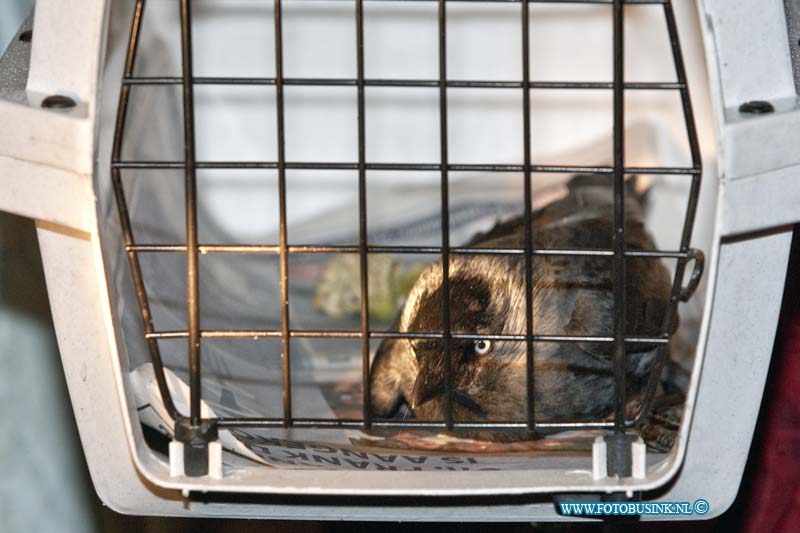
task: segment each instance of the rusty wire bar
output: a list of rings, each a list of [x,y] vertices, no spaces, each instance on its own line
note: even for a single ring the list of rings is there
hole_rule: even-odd
[[[613,255],[612,279],[614,302],[614,313],[613,334],[614,338],[613,365],[615,394],[614,411],[614,432],[625,433],[625,421],[627,358],[624,341],[625,333],[625,256],[624,195],[625,191],[624,174],[624,16],[623,3],[619,0],[615,0],[613,6],[614,87],[613,92],[613,143],[614,163],[613,184],[614,206],[614,232],[612,241]]]
[[[282,0],[274,0],[275,63],[277,131],[278,155],[277,168],[278,174],[279,214],[279,246],[278,251],[280,259],[281,335],[283,383],[283,424],[285,428],[292,425],[291,345],[289,335],[289,300],[288,253],[286,198],[285,130],[283,76]]]
[[[120,223],[141,318],[150,357],[155,370],[155,377],[160,396],[167,412],[174,421],[179,415],[169,390],[163,370],[163,364],[157,341],[147,336],[155,332],[147,293],[143,279],[137,251],[134,249],[135,243],[129,212],[121,179],[121,168],[112,166],[111,173],[113,187],[120,219]],[[129,77],[133,75],[145,6],[144,0],[137,0],[135,7],[128,44],[124,70],[124,76]],[[123,84],[121,88],[112,149],[112,161],[121,160],[125,127],[129,105],[130,87]]]
[[[446,84],[448,88],[499,88],[521,89],[525,87],[533,89],[613,89],[613,82],[591,82],[573,81],[569,82],[551,81],[522,81],[448,80]],[[275,85],[275,78],[267,77],[195,77],[194,83],[200,85]],[[360,79],[345,78],[283,78],[283,85],[302,86],[359,86]],[[440,83],[436,80],[363,79],[363,85],[377,87],[419,87],[436,88]],[[181,77],[140,77],[126,76],[123,80],[123,85],[176,85],[181,83]],[[626,90],[672,90],[684,88],[681,83],[671,82],[633,82],[623,84]]]
[[[370,355],[369,332],[370,326],[369,313],[367,220],[366,158],[364,72],[364,19],[363,0],[356,0],[356,50],[357,54],[358,158],[358,206],[359,228],[359,254],[361,305],[360,312],[361,329],[360,333],[362,357],[362,386],[363,428],[370,428],[371,410],[369,370],[370,372]]]
[[[200,334],[202,338],[252,338],[256,340],[263,338],[281,338],[284,333],[280,330],[229,330],[202,330]],[[288,335],[293,338],[321,338],[344,339],[362,339],[362,331],[335,330],[289,330]],[[614,336],[545,335],[533,335],[533,341],[538,342],[583,342],[614,343]],[[413,339],[440,339],[444,337],[443,333],[397,332],[389,331],[368,331],[368,337],[376,339],[398,338]],[[479,334],[451,333],[449,338],[459,340],[494,340],[525,341],[528,336],[524,334],[497,334],[483,333]],[[146,335],[147,339],[173,339],[188,338],[188,331],[172,330],[174,331],[156,331]],[[667,344],[669,339],[662,337],[626,337],[623,342],[631,344]]]
[[[524,199],[524,221],[525,257],[524,261],[525,277],[525,310],[526,318],[525,322],[526,342],[526,416],[528,427],[532,431],[535,427],[535,382],[533,337],[534,333],[533,314],[533,282],[532,278],[533,266],[532,204],[531,159],[530,90],[522,90],[523,115],[524,185],[523,189]],[[530,87],[530,53],[529,49],[530,31],[529,2],[521,2],[522,70],[522,87]]]
[[[456,422],[449,428],[446,422],[419,420],[374,419],[371,427],[378,428],[434,429],[478,429],[499,431],[511,429],[528,429],[528,422]],[[359,429],[363,428],[363,421],[356,419],[304,418],[294,418],[294,427],[303,428],[354,429]],[[283,421],[279,418],[218,418],[217,423],[220,428],[281,428]],[[564,422],[536,422],[535,430],[559,431],[578,429],[609,429],[614,427],[614,422],[597,422],[568,421]],[[632,425],[634,421],[630,420],[627,424]]]
[[[190,421],[192,426],[199,426],[201,417],[201,394],[200,315],[198,269],[197,202],[197,191],[194,120],[194,103],[191,19],[191,0],[180,0],[181,35],[183,124],[184,142],[184,172],[186,219],[186,249],[187,311],[189,335],[189,357]]]
[[[582,173],[613,174],[615,168],[603,166],[552,165],[529,165],[530,172],[553,173]],[[278,163],[272,161],[254,162],[232,161],[228,162],[220,161],[215,162],[203,161],[196,164],[196,169],[278,169]],[[448,171],[473,172],[522,172],[526,170],[525,165],[501,164],[449,164],[444,166]],[[443,167],[438,163],[366,163],[366,170],[404,171],[423,171],[440,172]],[[626,167],[623,174],[684,175],[699,175],[699,169],[692,167]],[[114,161],[111,168],[153,169],[157,170],[178,169],[185,168],[181,161]],[[358,170],[358,163],[304,162],[284,162],[285,169],[328,170]]]
[[[199,245],[198,250],[203,254],[225,253],[280,254],[280,245],[212,244],[208,245]],[[291,245],[287,247],[289,254],[359,253],[360,247],[351,245]],[[535,248],[530,251],[531,255],[554,256],[579,256],[594,257],[613,256],[613,250],[595,249],[543,249]],[[372,245],[367,247],[368,253],[417,254],[440,254],[443,248],[435,246],[394,246]],[[523,248],[494,248],[450,247],[450,254],[475,255],[521,255],[529,252]],[[186,252],[186,246],[181,244],[132,244],[126,246],[126,251],[132,252],[165,253]],[[629,257],[674,258],[691,259],[693,254],[689,252],[659,250],[626,250],[625,255]]]
[[[441,168],[441,221],[442,241],[441,254],[442,276],[441,290],[442,298],[442,355],[444,359],[445,419],[447,429],[453,429],[453,379],[452,360],[450,351],[451,341],[449,267],[450,244],[449,233],[449,194],[448,171],[449,158],[448,151],[447,71],[446,0],[438,0],[439,76],[439,113]]]
[[[528,429],[527,422],[500,421],[490,422],[454,422],[451,428],[444,422],[433,421],[386,419],[373,419],[372,424],[374,428],[444,429],[465,430],[473,429],[488,430]],[[304,428],[357,429],[363,428],[363,421],[358,419],[294,418],[293,427]],[[220,428],[282,428],[282,418],[249,418],[218,418],[217,423]],[[535,426],[535,430],[546,430],[609,429],[614,427],[614,422],[596,421],[565,421],[563,422],[538,422]],[[632,420],[627,422],[630,426],[635,422]]]

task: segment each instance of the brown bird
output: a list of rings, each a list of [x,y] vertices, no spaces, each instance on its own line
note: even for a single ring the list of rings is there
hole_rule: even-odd
[[[612,257],[604,256],[538,256],[532,259],[534,333],[543,335],[612,336],[613,327]],[[534,347],[534,402],[538,421],[555,421],[601,419],[610,415],[614,404],[612,343],[582,342],[535,342]],[[526,416],[526,342],[486,339],[474,341],[451,339],[449,355],[452,369],[453,415],[455,421],[524,421]],[[526,332],[525,264],[523,255],[451,255],[449,262],[450,317],[452,333],[520,335]],[[405,401],[416,417],[425,420],[445,419],[444,357],[441,339],[387,339],[380,345],[372,365],[370,378],[372,414],[377,417],[391,417]],[[612,245],[613,201],[609,175],[577,175],[569,182],[567,196],[533,213],[531,223],[534,249],[610,249]],[[653,338],[660,335],[670,298],[671,278],[659,259],[630,257],[626,259],[626,335]],[[440,260],[423,271],[412,288],[396,323],[397,332],[442,332],[442,266]],[[643,197],[636,195],[630,179],[626,194],[625,235],[627,250],[655,250],[655,244],[643,225]],[[656,344],[627,344],[627,393],[633,398],[642,391],[656,359]],[[524,218],[518,216],[474,237],[466,246],[493,248],[524,248]],[[670,329],[677,327],[677,315]]]

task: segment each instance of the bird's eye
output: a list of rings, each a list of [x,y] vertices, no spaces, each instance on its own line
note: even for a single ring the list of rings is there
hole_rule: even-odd
[[[475,352],[480,355],[485,355],[491,351],[491,341],[487,340],[479,340],[474,343]]]

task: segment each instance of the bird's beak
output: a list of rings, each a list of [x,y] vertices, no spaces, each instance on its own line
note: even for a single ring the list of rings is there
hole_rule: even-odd
[[[444,387],[441,379],[431,379],[430,374],[424,366],[420,370],[414,384],[411,402],[411,408],[414,409],[432,400],[444,392]]]

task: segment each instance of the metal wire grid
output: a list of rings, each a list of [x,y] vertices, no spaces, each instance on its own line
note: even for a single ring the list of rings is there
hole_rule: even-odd
[[[667,352],[670,327],[679,301],[685,301],[695,289],[703,269],[703,252],[689,248],[698,200],[701,172],[701,158],[678,33],[670,0],[355,0],[357,78],[289,78],[283,77],[282,0],[274,0],[275,77],[193,77],[191,0],[180,0],[182,61],[182,77],[133,77],[145,0],[137,0],[129,40],[114,136],[111,171],[124,239],[146,338],[159,392],[170,416],[198,432],[201,425],[221,427],[269,427],[340,428],[401,427],[449,429],[610,429],[621,435],[648,411]],[[446,354],[452,339],[525,341],[527,348],[527,421],[454,422],[453,418],[450,357],[445,357],[445,421],[379,419],[370,416],[369,363],[369,339],[418,338],[441,339]],[[531,220],[531,173],[605,173],[613,176],[614,226],[612,249],[533,249],[530,223],[525,225],[525,248],[481,248],[451,247],[449,242],[448,173],[452,171],[522,172],[524,176],[524,216]],[[529,3],[608,4],[613,12],[613,82],[548,82],[529,80]],[[201,385],[200,338],[280,338],[282,343],[283,417],[201,419]],[[614,323],[612,336],[535,335],[532,308],[532,257],[548,255],[571,256],[605,256],[613,258]],[[533,342],[587,342],[612,343],[614,348],[615,409],[613,421],[536,421],[534,395]],[[276,88],[278,161],[248,162],[218,162],[196,161],[193,86],[201,84],[226,85],[272,85]],[[613,91],[613,166],[531,165],[530,89],[596,89]],[[204,330],[199,323],[198,253],[238,253],[279,254],[280,264],[281,330]],[[197,236],[196,169],[256,169],[278,170],[279,218],[279,243],[272,245],[200,245]],[[450,331],[448,269],[451,254],[525,255],[526,331],[524,335],[455,334]],[[522,34],[522,81],[448,80],[446,62],[446,6],[447,2],[520,3]],[[438,3],[439,76],[438,80],[366,79],[364,72],[364,1],[434,1]],[[368,311],[367,253],[442,254],[442,333],[403,333],[371,330]],[[359,419],[321,419],[292,417],[290,338],[345,338],[362,340],[363,417]],[[456,164],[449,162],[447,96],[449,88],[506,88],[523,90],[524,164]],[[440,163],[370,163],[365,160],[365,87],[435,87],[439,89]],[[368,170],[440,171],[442,246],[375,246],[367,242],[366,175]],[[302,162],[285,161],[284,86],[357,86],[358,132],[358,161],[350,163]],[[298,253],[358,253],[360,257],[361,325],[360,331],[298,330],[289,328],[288,255]],[[357,246],[290,245],[287,238],[286,169],[358,170],[359,237]],[[692,162],[691,167],[626,167],[624,149],[624,92],[628,90],[676,90],[680,94]],[[679,251],[626,251],[624,229],[624,176],[631,174],[688,175],[691,183]],[[135,243],[120,173],[122,169],[183,169],[185,178],[186,242],[181,244],[145,244]],[[183,103],[184,161],[124,161],[121,156],[131,86],[181,85]],[[677,82],[626,82],[624,78],[624,4],[657,4],[663,7],[676,73]],[[659,337],[626,337],[625,332],[625,257],[677,259],[670,302]],[[184,331],[155,331],[139,262],[139,253],[184,253],[187,258],[187,302],[188,328]],[[644,407],[635,419],[625,419],[626,344],[647,343],[660,345],[657,363],[647,385]],[[167,386],[158,344],[158,339],[188,339],[190,410],[188,417],[177,411]],[[681,287],[688,262],[695,262],[688,287]]]

